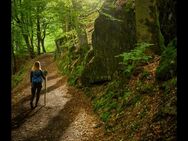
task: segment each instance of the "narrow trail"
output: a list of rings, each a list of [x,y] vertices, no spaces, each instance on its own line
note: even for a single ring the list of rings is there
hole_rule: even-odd
[[[15,93],[12,93],[12,141],[91,141],[99,139],[103,140],[102,137],[104,134],[104,130],[103,126],[99,120],[93,112],[90,102],[81,90],[72,87],[67,84],[67,77],[59,75],[57,67],[53,59],[52,55],[47,54],[42,56],[39,60],[41,62],[42,68],[46,67],[48,71],[47,94],[46,96],[47,98],[46,106],[44,106],[44,86],[42,89],[38,106],[33,110],[30,109],[30,100],[31,90],[31,86],[27,85],[22,89]],[[29,77],[27,82],[24,83],[29,84]]]

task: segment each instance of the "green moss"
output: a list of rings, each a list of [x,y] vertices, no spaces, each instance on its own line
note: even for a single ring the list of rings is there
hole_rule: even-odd
[[[114,22],[116,21],[119,22],[123,22],[123,20],[119,19],[118,19],[107,13],[101,12],[99,13],[102,15],[103,15],[110,20]]]
[[[146,19],[151,18],[149,14],[150,9],[148,8],[152,5],[151,1],[147,0],[137,0],[135,1],[136,19],[136,23],[137,37],[137,41],[142,42],[151,42],[151,33],[148,29],[148,26],[145,24],[146,20]]]

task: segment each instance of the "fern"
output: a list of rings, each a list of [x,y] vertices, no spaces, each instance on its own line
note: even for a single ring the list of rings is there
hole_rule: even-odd
[[[147,62],[151,57],[151,56],[145,54],[145,52],[146,48],[147,48],[153,45],[153,44],[146,43],[142,42],[143,43],[137,43],[135,49],[134,49],[129,52],[125,52],[115,57],[122,57],[123,59],[121,63],[119,64],[123,64],[125,66],[124,73],[128,76],[130,76],[134,70],[138,65],[138,64]]]

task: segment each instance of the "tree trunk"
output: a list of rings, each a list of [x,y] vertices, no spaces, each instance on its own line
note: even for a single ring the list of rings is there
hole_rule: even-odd
[[[41,52],[40,51],[41,35],[40,26],[40,18],[38,13],[37,16],[37,44],[38,42],[37,47],[37,52],[39,56]],[[37,7],[37,9],[38,9],[38,8]]]
[[[46,53],[46,51],[44,43],[46,35],[46,31],[47,25],[46,23],[45,26],[43,28],[43,37],[41,37],[41,43],[43,51],[43,53]]]
[[[29,35],[27,33],[29,32],[26,33],[22,27],[20,27],[22,32],[22,35],[26,44],[28,51],[30,55],[30,58],[33,59],[34,57],[34,47],[32,47],[32,45],[29,39]]]
[[[30,59],[31,57],[33,60],[34,56],[34,51],[33,51],[29,41],[29,36],[26,34],[22,33],[23,36],[27,47],[28,51],[30,55]]]
[[[56,40],[55,41],[57,49],[57,53],[61,53],[60,48],[58,42],[59,40],[58,39]]]
[[[31,38],[30,43],[31,41],[31,49],[34,54],[34,49],[33,36],[33,29],[32,31]]]
[[[86,31],[85,27],[80,23],[78,17],[76,19],[75,26],[79,41],[80,47],[88,47],[88,44]],[[78,1],[72,0],[73,8],[77,10],[81,8],[81,5],[78,3],[76,2]]]
[[[44,44],[44,37],[43,39],[42,37],[41,42],[43,53],[47,53],[46,52]]]

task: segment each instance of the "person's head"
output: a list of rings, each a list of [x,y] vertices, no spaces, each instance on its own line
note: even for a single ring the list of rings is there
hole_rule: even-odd
[[[33,70],[41,70],[41,65],[39,61],[36,61],[33,66],[32,69]]]

